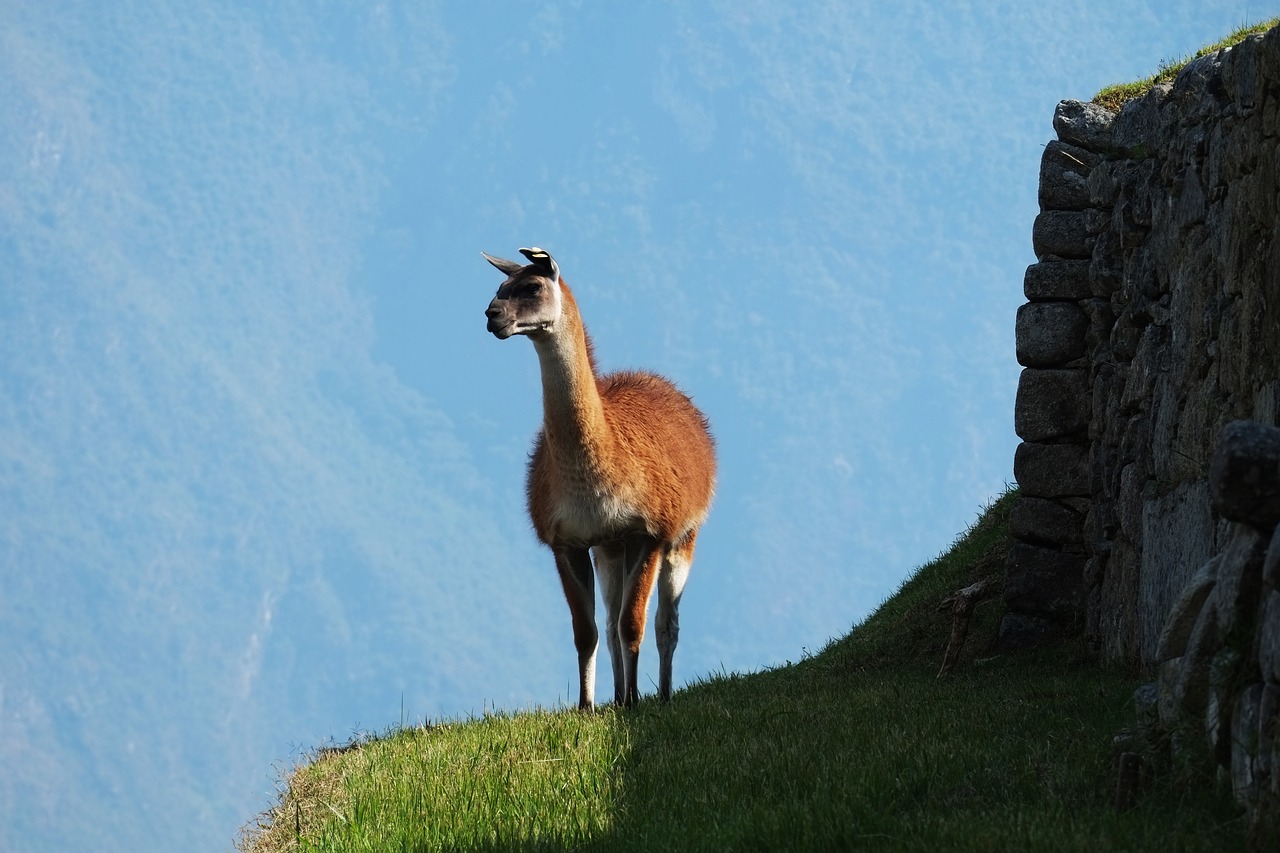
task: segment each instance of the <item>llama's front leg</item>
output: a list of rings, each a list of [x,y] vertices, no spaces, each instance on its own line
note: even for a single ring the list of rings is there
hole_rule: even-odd
[[[678,642],[679,630],[678,607],[691,565],[696,535],[696,530],[682,543],[670,549],[664,556],[658,579],[658,601],[655,622],[655,631],[659,655],[659,695],[663,702],[670,702],[672,691],[674,653]]]
[[[598,635],[595,620],[595,598],[591,559],[587,549],[581,548],[560,547],[555,549],[555,559],[565,596],[571,612],[574,641],[578,656],[579,684],[580,689],[579,704],[580,709],[589,711],[594,709],[594,684]]]
[[[597,579],[599,583],[606,613],[606,637],[612,669],[614,689],[614,702],[619,706],[623,705],[625,697],[625,669],[618,626],[625,589],[626,573],[625,548],[621,541],[606,543],[592,548],[592,555],[595,561]]]
[[[656,540],[646,534],[627,538],[625,546],[625,564],[626,568],[625,587],[618,627],[622,655],[625,684],[623,702],[624,707],[633,707],[639,702],[638,677],[638,658],[647,616],[647,608],[662,558],[662,550]]]

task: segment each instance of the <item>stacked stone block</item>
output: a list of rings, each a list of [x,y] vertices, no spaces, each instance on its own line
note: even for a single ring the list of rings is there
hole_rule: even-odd
[[[1015,541],[1007,568],[1005,594],[1008,611],[1001,621],[1001,640],[1007,647],[1029,644],[1072,628],[1081,615],[1082,578],[1086,555],[1082,524],[1089,505],[1088,431],[1091,407],[1087,353],[1089,318],[1084,307],[1091,295],[1089,276],[1093,218],[1087,179],[1100,155],[1059,139],[1046,146],[1041,162],[1039,199],[1041,211],[1033,226],[1033,245],[1038,261],[1027,269],[1024,279],[1025,304],[1017,312],[1015,334],[1017,359],[1022,366],[1014,413],[1015,431],[1022,440],[1015,453],[1014,474],[1022,494],[1010,518]]]

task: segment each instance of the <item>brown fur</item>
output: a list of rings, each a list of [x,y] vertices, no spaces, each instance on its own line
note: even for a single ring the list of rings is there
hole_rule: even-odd
[[[636,595],[625,601],[618,628],[622,645],[630,654],[638,655],[646,624],[649,594]],[[663,556],[663,548],[657,548],[650,552],[638,568],[635,583],[636,588],[640,590],[652,590],[656,581]]]

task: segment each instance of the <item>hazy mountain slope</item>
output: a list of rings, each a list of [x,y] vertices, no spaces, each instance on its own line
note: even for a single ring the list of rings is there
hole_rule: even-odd
[[[457,647],[476,611],[512,624],[522,594],[554,600],[555,589],[488,571],[511,559],[486,494],[450,424],[369,359],[369,312],[348,289],[354,232],[378,188],[360,173],[359,86],[261,48],[251,27],[193,13],[158,22],[154,41],[141,22],[101,19],[32,38],[11,20],[1,31],[0,78],[18,83],[4,107],[0,154],[0,249],[6,265],[0,299],[0,709],[0,849],[149,849],[159,839],[181,839],[186,850],[219,848],[269,784],[270,758],[362,725],[378,727],[398,717],[401,700],[414,712],[456,706],[460,695],[508,700],[553,677],[526,659],[505,665],[480,641]],[[210,109],[207,82],[189,76],[220,74],[226,101]],[[202,54],[199,62],[166,63],[164,56]],[[143,79],[165,66],[175,69],[171,79]]]

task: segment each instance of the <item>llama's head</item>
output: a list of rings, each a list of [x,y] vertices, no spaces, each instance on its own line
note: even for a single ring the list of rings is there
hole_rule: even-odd
[[[526,265],[481,253],[483,257],[496,268],[508,276],[502,284],[486,310],[487,330],[502,340],[521,333],[535,339],[554,330],[561,318],[562,304],[558,265],[548,252],[535,247],[518,250],[531,262]]]

